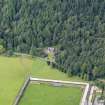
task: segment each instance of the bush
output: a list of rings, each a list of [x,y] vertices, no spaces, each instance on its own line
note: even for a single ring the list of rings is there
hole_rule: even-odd
[[[47,61],[47,64],[50,65],[50,61]]]
[[[0,54],[4,53],[5,52],[5,48],[1,45],[0,46]]]
[[[9,50],[6,52],[6,56],[12,56],[13,54],[13,50]]]

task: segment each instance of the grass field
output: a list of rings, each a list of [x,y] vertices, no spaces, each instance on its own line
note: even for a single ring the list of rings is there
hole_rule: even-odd
[[[69,78],[63,73],[59,72],[59,71],[48,66],[45,61],[39,58],[30,59],[22,57],[6,57],[0,56],[0,105],[12,105],[13,102],[19,90],[27,76],[28,75],[33,75],[35,77],[45,78],[56,79],[63,80],[67,80],[82,81],[77,77]]]
[[[27,89],[24,95],[21,100],[19,105],[79,105],[80,103],[81,98],[82,94],[82,92],[80,88],[72,87],[55,87],[50,85],[42,84],[30,84]]]

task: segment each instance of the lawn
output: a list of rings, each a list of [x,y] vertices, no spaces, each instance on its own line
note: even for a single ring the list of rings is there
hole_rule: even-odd
[[[19,105],[79,105],[80,103],[81,98],[82,94],[82,92],[80,88],[72,87],[66,87],[62,86],[60,87],[56,87],[46,84],[30,84],[27,89],[24,95],[21,100]]]
[[[20,88],[23,83],[23,82],[29,71],[30,69],[31,71],[32,65],[32,61],[28,59],[24,59],[25,63],[25,64],[28,69],[25,69],[23,65],[23,60],[22,62],[21,58],[12,58],[4,57],[0,56],[0,105],[12,105],[13,102],[16,96],[16,95]]]
[[[24,81],[28,75],[33,75],[35,77],[45,78],[56,79],[63,80],[67,80],[82,81],[77,77],[68,78],[64,73],[60,72],[59,71],[48,66],[44,60],[39,58],[30,59],[23,57],[6,57],[0,56],[0,105],[12,105],[13,102],[18,92]]]

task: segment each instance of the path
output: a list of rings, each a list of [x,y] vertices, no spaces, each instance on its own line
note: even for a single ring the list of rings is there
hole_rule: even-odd
[[[90,87],[89,83],[79,82],[75,82],[65,81],[57,80],[43,79],[36,78],[30,77],[30,80],[33,81],[47,82],[51,82],[60,83],[71,84],[78,85],[82,85],[86,86],[83,96],[82,100],[81,101],[80,105],[88,105],[87,100],[86,102],[88,94]]]

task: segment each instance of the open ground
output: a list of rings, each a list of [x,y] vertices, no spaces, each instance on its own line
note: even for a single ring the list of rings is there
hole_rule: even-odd
[[[21,100],[19,105],[34,105],[32,104],[37,105],[50,105],[48,104],[53,105],[79,105],[80,103],[80,102],[82,95],[82,90],[80,88],[74,87],[59,86],[55,86],[46,84],[30,84],[27,89],[23,97],[22,96],[22,100]]]
[[[74,77],[68,78],[68,76],[67,75],[63,73],[58,71],[59,70],[54,69],[46,64],[46,62],[42,59],[38,58],[30,59],[32,58],[22,57],[8,57],[0,56],[0,84],[1,82],[0,87],[0,104],[3,105],[12,105],[14,100],[17,95],[19,90],[20,90],[20,88],[24,82],[24,81],[27,77],[27,76],[31,75],[36,77],[39,78],[45,78],[52,79],[63,80],[80,81],[82,80],[78,78],[80,77]]]

